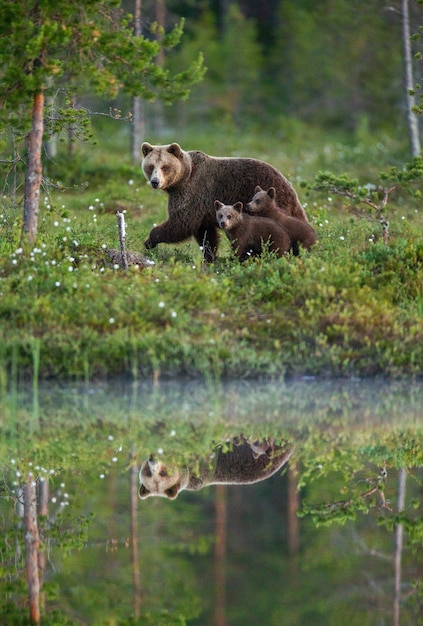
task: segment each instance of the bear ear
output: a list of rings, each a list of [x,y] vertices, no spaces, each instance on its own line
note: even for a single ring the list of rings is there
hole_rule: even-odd
[[[241,213],[243,208],[243,203],[239,201],[234,204],[233,207],[237,212]]]
[[[150,496],[150,492],[142,483],[139,489],[139,497],[142,499],[144,499]]]
[[[144,157],[148,154],[153,150],[153,146],[149,143],[148,142],[144,142],[141,147],[142,152]]]
[[[179,490],[179,485],[177,484],[178,485],[174,485],[165,491],[166,496],[170,499],[173,500],[178,496]]]
[[[215,209],[217,210],[224,206],[225,205],[221,202],[217,200],[215,200]]]
[[[254,192],[255,194],[260,192],[264,190],[258,185],[255,188],[255,192]]]
[[[274,199],[276,195],[276,191],[274,187],[270,187],[267,192],[268,196],[273,200]]]
[[[172,143],[168,148],[168,152],[175,155],[178,159],[179,158],[182,156],[182,150],[179,144],[177,143]]]

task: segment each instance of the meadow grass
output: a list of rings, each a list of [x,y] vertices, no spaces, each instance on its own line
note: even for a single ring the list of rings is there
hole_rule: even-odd
[[[390,245],[382,243],[379,222],[352,216],[341,199],[304,194],[299,181],[312,178],[321,168],[372,179],[381,167],[400,162],[401,151],[383,143],[346,145],[339,140],[322,143],[322,137],[300,139],[296,128],[273,148],[269,138],[249,136],[241,140],[229,134],[221,147],[213,134],[179,139],[184,148],[200,148],[214,155],[249,155],[269,161],[284,172],[296,186],[320,241],[310,254],[278,259],[269,254],[241,265],[233,257],[224,236],[216,264],[204,267],[199,248],[191,241],[174,246],[161,245],[147,255],[155,264],[143,270],[132,266],[127,273],[109,262],[104,249],[118,247],[116,210],[125,210],[127,229],[127,250],[146,253],[142,245],[152,226],[166,218],[167,196],[148,187],[138,166],[131,165],[125,133],[117,137],[100,130],[98,146],[81,146],[75,159],[59,158],[45,168],[50,181],[59,184],[42,197],[38,241],[29,252],[20,249],[21,211],[4,195],[0,228],[0,379],[2,387],[25,376],[86,379],[124,374],[134,377],[189,375],[245,377],[270,376],[416,376],[423,372],[423,242],[421,214],[411,197],[399,194],[390,207]],[[174,135],[155,142],[174,141]]]

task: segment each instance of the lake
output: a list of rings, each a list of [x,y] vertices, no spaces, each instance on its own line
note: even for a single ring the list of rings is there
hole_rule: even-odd
[[[422,504],[423,464],[423,391],[421,382],[341,380],[255,381],[189,380],[133,383],[117,381],[94,384],[25,386],[4,392],[0,402],[2,478],[0,559],[2,596],[0,624],[24,624],[31,610],[39,610],[41,624],[131,625],[262,626],[417,625],[423,613],[423,527]]]

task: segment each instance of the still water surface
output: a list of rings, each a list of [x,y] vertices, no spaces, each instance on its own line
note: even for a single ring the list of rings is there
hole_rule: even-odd
[[[98,625],[119,624],[246,626],[411,625],[423,623],[423,523],[422,506],[423,454],[423,392],[421,383],[342,381],[310,382],[164,382],[157,385],[120,382],[83,387],[63,386],[10,392],[0,403],[3,489],[0,510],[3,533],[0,556],[3,611],[12,626],[27,612],[21,488],[30,471],[35,479],[39,496],[46,493],[44,515],[38,521],[40,533],[41,611],[45,623]]]

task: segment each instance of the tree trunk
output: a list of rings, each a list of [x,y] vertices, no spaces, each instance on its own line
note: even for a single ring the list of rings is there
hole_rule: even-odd
[[[49,159],[54,159],[57,155],[57,150],[58,138],[56,133],[47,136],[45,143],[45,151]],[[47,80],[48,87],[50,91],[46,98],[46,105],[50,110],[50,114],[52,113],[54,102],[54,97],[51,92],[51,90],[53,87],[53,78],[49,77]]]
[[[152,123],[154,132],[159,135],[163,132],[164,124],[164,109],[163,100],[157,99],[154,103],[154,107]],[[161,27],[165,29],[166,13],[166,9],[164,0],[156,0],[155,7],[156,7],[155,16],[157,24]],[[164,64],[164,52],[162,48],[160,52],[157,56],[157,65],[162,67]],[[162,36],[158,34],[157,38],[160,43]]]
[[[214,552],[215,568],[215,598],[214,621],[215,626],[226,626],[226,560],[227,538],[227,489],[226,485],[216,485],[215,490],[215,548]]]
[[[41,612],[44,612],[45,608],[46,595],[43,591],[43,585],[47,562],[47,556],[46,547],[44,543],[45,538],[41,535],[40,539],[42,543],[38,552],[39,588],[40,586],[40,599],[39,603]],[[38,516],[43,516],[47,521],[48,515],[49,489],[49,481],[48,477],[38,480]]]
[[[403,542],[403,524],[401,523],[395,527],[395,553],[394,558],[395,580],[393,616],[393,626],[400,626],[400,611],[401,589],[402,560]],[[405,469],[400,469],[398,477],[398,512],[404,511],[405,506],[406,478],[407,474]]]
[[[409,0],[402,0],[401,14],[402,24],[403,64],[404,62],[404,83],[406,102],[407,121],[411,155],[415,157],[420,155],[421,149],[419,134],[419,128],[417,115],[412,110],[416,103],[415,97],[413,93],[410,94],[410,90],[413,91],[415,87],[413,75],[413,67],[411,46],[410,31],[409,4]]]
[[[296,466],[290,465],[288,473],[288,547],[292,562],[294,557],[298,555],[300,546],[300,530],[298,514],[300,503],[298,488],[298,470]]]
[[[37,518],[36,493],[36,485],[34,477],[32,473],[28,473],[24,487],[24,531],[25,551],[26,573],[29,603],[29,610],[31,622],[37,625],[40,623],[40,610],[39,603],[40,587],[38,563],[39,537]]]
[[[24,207],[24,215],[22,236],[23,242],[34,243],[37,234],[40,192],[42,177],[42,162],[41,157],[44,128],[44,123],[43,119],[44,111],[44,92],[42,91],[34,95],[32,115],[32,124],[31,129],[27,137],[27,164],[25,182]]]
[[[139,95],[133,98],[132,105],[132,121],[131,144],[131,156],[134,164],[138,164],[141,157],[141,145],[144,139],[145,129],[144,108],[142,99]],[[135,36],[140,37],[142,34],[141,20],[142,10],[142,0],[135,0],[134,13],[134,32]]]
[[[130,538],[131,552],[132,570],[134,593],[134,618],[139,619],[141,612],[142,592],[138,553],[137,532],[138,522],[137,518],[138,496],[138,478],[139,470],[136,461],[134,450],[131,453],[130,478],[130,495],[131,525]]]

